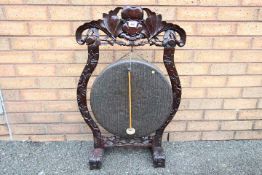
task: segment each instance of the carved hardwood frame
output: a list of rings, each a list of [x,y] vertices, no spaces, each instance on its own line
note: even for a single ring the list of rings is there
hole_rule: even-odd
[[[103,19],[86,23],[78,27],[76,34],[77,43],[82,45],[87,43],[88,47],[88,57],[87,62],[80,77],[77,89],[77,100],[80,111],[85,121],[91,129],[94,137],[94,148],[89,161],[90,169],[99,169],[101,166],[101,161],[104,148],[116,146],[130,146],[147,147],[152,148],[153,154],[153,162],[155,167],[165,167],[165,157],[162,146],[162,136],[165,128],[173,118],[179,107],[181,96],[181,87],[179,78],[174,61],[174,53],[176,44],[180,47],[184,46],[186,39],[186,34],[184,30],[177,25],[163,21],[161,15],[158,15],[147,8],[135,7],[127,6],[126,8],[118,7],[111,11],[107,14],[103,13]],[[165,123],[160,128],[156,130],[155,135],[131,139],[124,138],[120,138],[117,136],[106,137],[102,135],[100,130],[89,112],[86,99],[87,87],[88,82],[99,61],[99,45],[104,44],[127,46],[142,46],[147,44],[164,47],[163,61],[169,76],[171,83],[173,95],[173,106],[169,116]],[[99,36],[98,30],[102,31],[107,35],[104,37]],[[162,32],[164,32],[163,41],[158,38]],[[121,9],[121,18],[117,16]],[[83,34],[87,31],[86,35]]]

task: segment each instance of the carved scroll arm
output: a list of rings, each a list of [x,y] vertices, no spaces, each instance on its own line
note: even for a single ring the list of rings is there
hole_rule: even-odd
[[[162,138],[163,133],[166,127],[170,122],[173,118],[179,107],[181,99],[181,86],[179,77],[175,66],[174,59],[175,46],[177,45],[180,47],[184,46],[184,45],[186,41],[186,34],[184,30],[178,26],[172,24],[170,29],[166,31],[165,32],[162,43],[162,46],[164,46],[163,61],[169,76],[172,88],[173,97],[172,108],[172,109],[168,118],[164,124],[157,130],[155,134],[153,143],[153,147],[156,147],[161,146]],[[176,38],[176,33],[177,31],[180,38],[178,41]]]
[[[79,27],[78,28],[76,32],[76,40],[78,44],[82,45],[86,43],[87,45],[91,45],[92,44],[96,41],[98,41],[99,37],[98,29],[97,27],[97,23],[93,21],[94,22],[86,23],[83,25]],[[85,31],[88,30],[86,35],[83,35],[84,31]],[[98,45],[101,43],[95,43]]]
[[[170,23],[168,23],[164,28],[163,30],[165,31],[163,43],[164,48],[165,47],[175,47],[177,44],[179,47],[183,47],[185,45],[186,41],[186,33],[180,26]],[[177,39],[176,34],[178,34],[179,38],[179,40]]]
[[[87,85],[90,78],[97,65],[99,57],[99,41],[96,39],[99,37],[97,28],[93,28],[89,29],[88,34],[85,38],[78,38],[80,37],[79,33],[79,29],[77,32],[77,42],[80,44],[84,44],[85,42],[88,46],[88,59],[86,64],[83,70],[78,83],[77,92],[77,100],[79,109],[85,121],[88,125],[92,131],[94,138],[94,144],[95,148],[99,148],[103,147],[103,142],[100,129],[99,128],[91,116],[89,110],[87,106],[86,93],[87,95]]]

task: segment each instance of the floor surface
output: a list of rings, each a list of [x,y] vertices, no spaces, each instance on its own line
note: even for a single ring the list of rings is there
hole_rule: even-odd
[[[17,174],[26,175],[52,175],[59,174],[90,175],[95,174],[99,175],[136,174],[147,175],[162,174],[189,175],[193,174],[206,175],[262,175],[262,141],[207,141],[185,142],[164,142],[164,147],[166,155],[166,168],[162,168],[154,169],[152,165],[151,152],[146,149],[137,149],[115,148],[106,150],[101,170],[94,170],[90,171],[88,167],[88,155],[92,148],[92,142],[73,141],[69,142],[49,142],[44,143],[34,142],[12,142],[0,141],[0,175],[7,175]]]

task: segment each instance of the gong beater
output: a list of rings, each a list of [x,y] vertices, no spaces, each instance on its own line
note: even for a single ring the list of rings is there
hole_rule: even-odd
[[[132,127],[135,128],[135,133],[129,135],[126,131],[130,125],[129,106],[129,79],[128,74],[129,70],[130,60],[126,59],[123,59],[108,66],[96,79],[92,87],[90,97],[90,105],[95,117],[100,125],[105,128],[109,132],[121,137],[139,137],[146,136],[152,133],[163,125],[170,113],[172,105],[172,90],[170,84],[156,66],[140,59],[131,59],[132,68],[130,72],[131,74],[132,114]]]

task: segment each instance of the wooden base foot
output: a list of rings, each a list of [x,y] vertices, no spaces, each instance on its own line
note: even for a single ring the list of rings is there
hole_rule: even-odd
[[[100,169],[102,165],[102,158],[104,151],[104,149],[100,148],[95,148],[91,153],[89,160],[89,164],[90,170],[96,169]]]
[[[161,167],[164,168],[165,166],[165,156],[164,151],[162,147],[154,147],[152,148],[153,160],[153,164],[155,168]]]

